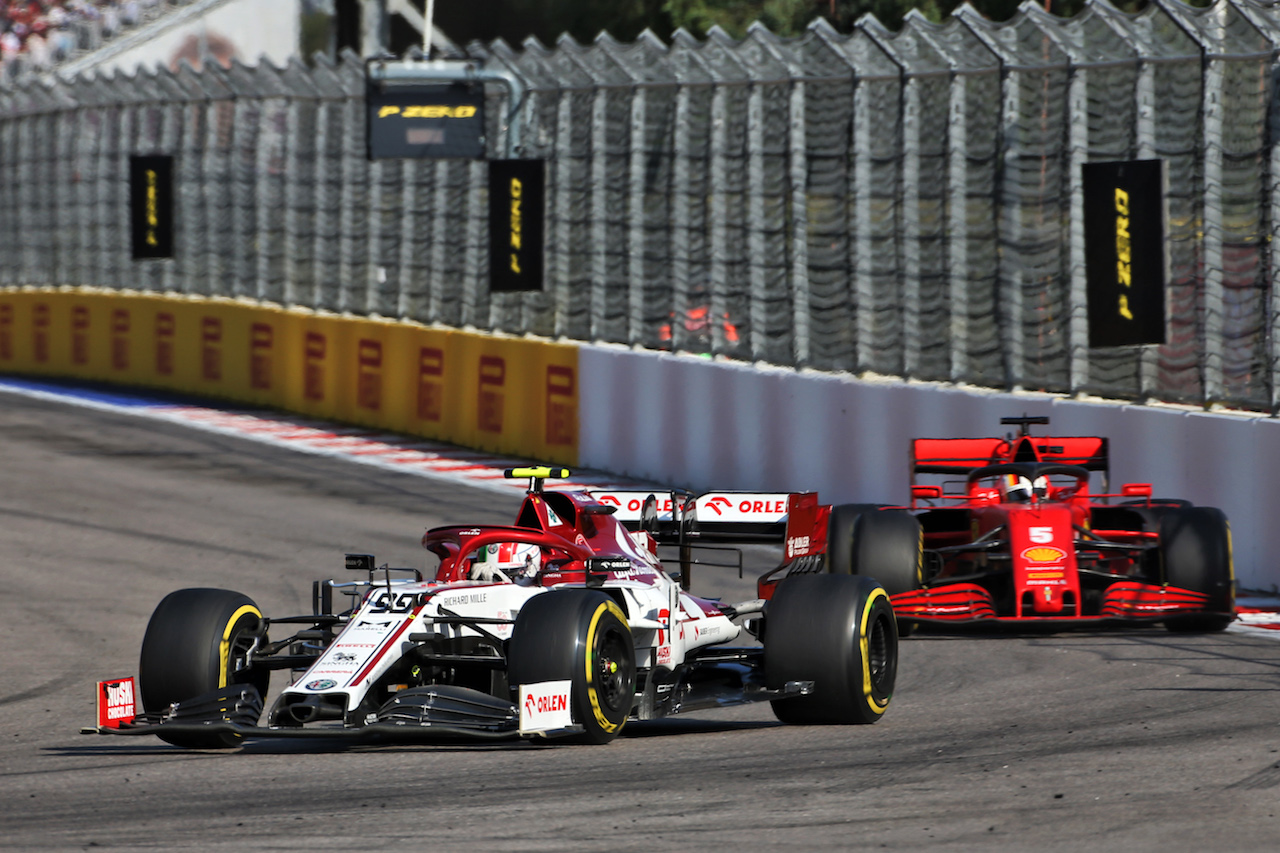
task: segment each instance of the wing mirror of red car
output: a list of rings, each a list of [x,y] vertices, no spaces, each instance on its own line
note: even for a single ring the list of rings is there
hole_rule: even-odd
[[[931,485],[911,485],[911,494],[913,501],[924,500],[929,500],[941,498],[943,494],[943,490],[941,486]]]
[[[1127,483],[1122,486],[1121,495],[1131,497],[1145,497],[1150,498],[1153,492],[1152,484],[1147,483]]]

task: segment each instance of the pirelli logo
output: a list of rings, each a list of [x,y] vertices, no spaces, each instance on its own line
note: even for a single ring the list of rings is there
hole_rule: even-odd
[[[1088,163],[1083,166],[1089,337],[1090,347],[1110,347],[1158,344],[1165,342],[1164,183],[1163,160]]]
[[[173,257],[173,202],[174,196],[173,159],[171,155],[130,156],[130,213],[132,256],[135,260]]]
[[[418,84],[391,83],[370,77],[366,86],[368,159],[409,158],[483,158],[485,154],[483,86],[468,83]]]
[[[1129,304],[1129,296],[1132,286],[1132,242],[1129,229],[1130,215],[1129,192],[1117,186],[1115,193],[1116,226],[1115,230],[1117,261],[1117,282],[1119,291],[1117,305],[1117,313],[1126,320],[1133,321],[1134,315]]]
[[[489,162],[490,212],[489,230],[490,244],[490,292],[539,291],[543,289],[545,190],[545,160],[502,160]]]
[[[378,111],[378,119],[396,116],[407,119],[418,118],[440,119],[467,118],[474,118],[478,111],[478,106],[465,104],[456,106],[444,105],[410,105],[406,106],[390,105],[382,106]]]

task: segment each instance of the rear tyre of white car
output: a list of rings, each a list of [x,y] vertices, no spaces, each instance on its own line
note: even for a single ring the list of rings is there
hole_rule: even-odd
[[[765,612],[764,652],[766,685],[772,689],[782,689],[790,682],[813,681],[813,694],[771,701],[777,719],[789,724],[866,724],[876,722],[886,710],[893,694],[898,660],[898,632],[886,589],[869,577],[814,574],[784,578]]]
[[[631,712],[635,692],[636,662],[634,643],[624,612],[611,597],[595,590],[572,589],[546,592],[527,601],[517,615],[508,651],[508,681],[517,697],[520,685],[563,680],[571,681],[572,718],[585,729],[580,740],[594,744],[605,744],[618,735]]]
[[[265,700],[271,672],[264,669],[244,667],[244,657],[261,628],[263,615],[254,602],[244,594],[222,589],[192,588],[175,591],[164,598],[153,612],[143,639],[139,669],[139,689],[143,706],[147,712],[162,712],[172,704],[236,684],[254,685]],[[225,748],[235,746],[240,742],[239,736],[229,733],[177,734],[161,732],[157,736],[174,745],[187,748]]]
[[[1222,631],[1231,623],[1234,606],[1234,575],[1229,524],[1222,510],[1210,507],[1181,507],[1165,510],[1160,519],[1160,546],[1165,582],[1172,586],[1205,594],[1209,598],[1207,608],[1217,613],[1180,616],[1165,620],[1166,629],[1175,632],[1209,632]]]

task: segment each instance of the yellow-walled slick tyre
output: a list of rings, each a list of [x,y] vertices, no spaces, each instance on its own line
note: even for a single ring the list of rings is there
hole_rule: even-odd
[[[244,657],[261,628],[262,613],[253,601],[243,594],[221,589],[191,588],[176,591],[165,597],[152,614],[142,643],[138,684],[144,710],[151,713],[163,711],[171,704],[235,684],[251,684],[265,698],[269,682],[269,670],[244,667]],[[224,748],[238,745],[239,736],[226,732],[205,734],[167,733],[160,731],[157,736],[174,745],[187,748]]]
[[[876,722],[886,710],[893,694],[898,658],[898,636],[895,617],[887,594],[882,586],[870,578],[855,575],[817,574],[788,577],[780,584],[765,612],[764,651],[766,686],[781,690],[788,682],[813,681],[813,693],[771,701],[777,719],[790,724],[866,724]]]
[[[519,685],[561,680],[571,680],[572,718],[584,727],[583,742],[605,744],[619,734],[631,711],[635,693],[636,665],[634,642],[623,612],[612,598],[596,590],[555,590],[529,599],[518,613],[508,651],[508,679],[513,691],[518,694]]]

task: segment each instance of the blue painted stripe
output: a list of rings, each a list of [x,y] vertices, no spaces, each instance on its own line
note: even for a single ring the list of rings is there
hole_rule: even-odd
[[[62,381],[55,379],[34,379],[26,377],[0,376],[0,387],[30,391],[125,408],[159,408],[177,405],[210,405],[211,401],[205,398],[198,398],[156,390],[130,388],[126,389],[103,383],[92,383],[84,380]]]

